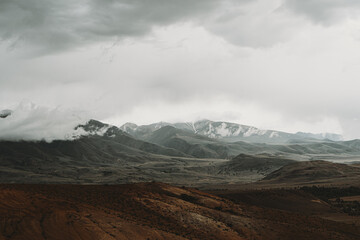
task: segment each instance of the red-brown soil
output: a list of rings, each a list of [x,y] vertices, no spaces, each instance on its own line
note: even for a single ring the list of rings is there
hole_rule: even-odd
[[[343,197],[339,198],[342,199],[344,201],[360,201],[360,196],[345,196],[347,197]],[[336,199],[331,199],[334,200]]]
[[[308,212],[294,211],[290,209],[285,210],[271,206],[263,206],[246,201],[231,200],[199,191],[195,189],[174,187],[166,184],[158,183],[139,183],[135,184],[105,186],[101,185],[0,185],[0,239],[129,239],[279,239],[360,239],[360,230],[354,225],[328,220],[312,215]],[[313,200],[312,204],[319,200],[305,194],[296,204],[305,205]],[[332,211],[326,206],[320,206],[317,210],[321,212]]]

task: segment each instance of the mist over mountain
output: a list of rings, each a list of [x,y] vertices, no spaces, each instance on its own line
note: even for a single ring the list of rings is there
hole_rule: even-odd
[[[49,108],[39,106],[30,102],[22,102],[11,110],[2,110],[0,113],[0,139],[13,141],[20,140],[39,141],[44,140],[50,142],[56,140],[70,140],[86,134],[92,134],[92,131],[85,131],[81,128],[76,128],[76,126],[86,123],[89,118],[84,114],[79,111],[56,108]],[[133,123],[126,123],[119,128],[134,137],[140,139],[145,140],[155,131],[165,126],[171,126],[187,132],[213,139],[220,139],[221,141],[232,142],[243,141],[257,143],[285,143],[298,140],[325,140],[338,141],[342,140],[341,135],[328,133],[320,134],[315,134],[299,132],[295,134],[272,130],[264,130],[251,126],[243,125],[235,123],[205,120],[200,121],[172,123],[162,122],[139,126]]]
[[[43,140],[49,142],[56,140],[70,140],[77,136],[86,133],[79,129],[75,130],[77,125],[85,123],[89,118],[83,112],[76,110],[64,109],[60,107],[52,108],[37,105],[31,102],[24,101],[15,106],[12,110],[3,110],[0,114],[0,136],[0,140],[19,141],[41,141]]]

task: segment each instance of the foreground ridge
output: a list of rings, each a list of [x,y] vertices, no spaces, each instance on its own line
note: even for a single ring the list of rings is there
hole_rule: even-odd
[[[131,239],[359,239],[360,232],[355,226],[335,222],[304,214],[251,205],[245,202],[231,200],[191,188],[177,187],[161,183],[139,183],[135,184],[111,185],[0,185],[0,216],[4,216],[0,222],[0,238],[7,239]],[[315,198],[308,194],[299,193],[302,200],[306,201]],[[285,194],[274,194],[280,196]]]

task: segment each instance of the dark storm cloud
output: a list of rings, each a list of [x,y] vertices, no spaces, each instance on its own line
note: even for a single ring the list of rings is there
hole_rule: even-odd
[[[342,19],[348,18],[352,16],[356,16],[358,14],[360,6],[360,1],[356,0],[294,0],[286,0],[283,6],[290,9],[296,13],[301,14],[306,16],[314,22],[319,23],[326,25],[332,24],[337,22]]]
[[[237,45],[252,47],[270,47],[278,42],[286,41],[298,27],[298,21],[290,15],[305,15],[315,22],[319,23],[328,24],[357,13],[356,9],[360,8],[360,2],[356,0],[286,0],[282,1],[218,0],[154,0],[150,1],[138,0],[82,0],[78,1],[64,0],[60,1],[52,0],[1,0],[0,5],[0,40],[6,43],[9,49],[18,48],[28,44],[32,52],[46,53],[54,51],[60,51],[85,44],[107,40],[115,41],[128,37],[142,36],[148,33],[156,26],[164,26],[184,21],[191,21],[196,22],[212,32]]]
[[[123,0],[119,1],[111,0],[91,0],[73,1],[67,0],[63,1],[49,0],[2,0],[0,3],[0,38],[4,41],[8,41],[9,46],[16,47],[24,43],[33,45],[39,50],[52,51],[56,51],[82,44],[101,40],[113,37],[116,38],[139,36],[147,33],[155,26],[167,25],[176,22],[190,19],[193,17],[198,17],[215,9],[219,5],[221,1],[215,0],[196,0],[198,1],[184,0],[180,1],[174,0],[155,0],[151,1],[129,0]]]

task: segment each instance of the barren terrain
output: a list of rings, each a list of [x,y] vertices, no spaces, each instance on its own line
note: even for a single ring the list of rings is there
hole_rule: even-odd
[[[356,225],[328,220],[323,215],[333,216],[337,214],[341,216],[347,216],[311,194],[297,191],[281,193],[274,191],[264,192],[261,198],[256,197],[258,202],[248,201],[258,193],[245,193],[240,197],[235,197],[223,192],[223,197],[218,196],[190,188],[182,188],[160,183],[140,183],[114,186],[105,185],[0,185],[0,239],[360,239],[360,231]],[[262,204],[261,199],[267,204]],[[281,205],[286,207],[277,207]]]

